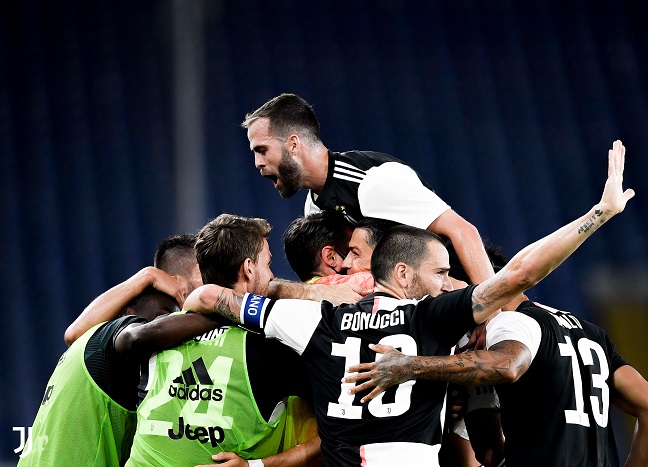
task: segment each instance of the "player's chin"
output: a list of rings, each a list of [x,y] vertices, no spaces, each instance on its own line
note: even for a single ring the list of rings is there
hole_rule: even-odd
[[[295,187],[289,186],[291,187],[283,186],[282,184],[278,183],[275,186],[282,198],[286,199],[291,197],[295,195],[299,190],[299,187]]]

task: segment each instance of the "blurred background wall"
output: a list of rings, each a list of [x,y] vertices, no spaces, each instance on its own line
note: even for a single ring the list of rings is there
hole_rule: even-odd
[[[623,355],[648,377],[645,340],[648,335],[647,280],[648,106],[648,4],[640,0],[457,1],[337,0],[310,2],[294,0],[158,0],[28,1],[4,0],[0,5],[0,291],[4,304],[0,319],[0,336],[5,347],[0,354],[0,461],[16,462],[20,428],[31,425],[50,374],[64,346],[63,330],[95,296],[151,263],[156,244],[170,234],[197,231],[207,220],[225,212],[269,218],[273,226],[274,273],[295,280],[283,256],[280,238],[290,221],[302,213],[304,192],[284,201],[254,167],[245,132],[239,125],[245,114],[281,92],[295,92],[311,102],[321,122],[323,142],[333,150],[366,149],[390,153],[412,165],[454,209],[478,227],[484,238],[501,245],[508,255],[588,210],[599,198],[606,174],[606,153],[615,138],[627,145],[626,185],[639,193],[624,213],[606,226],[547,280],[529,292],[529,296],[603,325],[612,335]],[[626,456],[629,428],[625,418],[614,415],[622,456]]]

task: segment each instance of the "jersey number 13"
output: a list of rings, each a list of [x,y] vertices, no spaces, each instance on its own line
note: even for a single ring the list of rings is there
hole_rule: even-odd
[[[609,368],[604,350],[598,343],[586,338],[580,338],[577,343],[577,348],[584,365],[589,366],[594,365],[593,356],[595,354],[599,363],[600,373],[593,373],[591,378],[592,382],[592,387],[600,390],[600,397],[593,395],[589,397],[595,422],[601,427],[606,427],[608,423],[609,405],[609,389],[606,383],[609,373]],[[586,427],[590,426],[589,416],[585,411],[585,406],[581,373],[579,367],[577,351],[569,337],[565,336],[566,343],[559,343],[560,355],[571,358],[572,372],[575,394],[576,410],[564,410],[567,423],[581,425]]]

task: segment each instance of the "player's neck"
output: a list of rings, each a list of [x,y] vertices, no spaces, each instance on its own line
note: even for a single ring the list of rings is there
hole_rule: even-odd
[[[376,283],[374,291],[379,292],[385,293],[395,297],[399,299],[404,299],[408,298],[405,292],[405,290],[398,286],[394,286],[390,284]]]
[[[322,143],[315,147],[309,148],[302,158],[302,187],[311,190],[317,194],[321,192],[326,182],[328,173],[328,150]]]

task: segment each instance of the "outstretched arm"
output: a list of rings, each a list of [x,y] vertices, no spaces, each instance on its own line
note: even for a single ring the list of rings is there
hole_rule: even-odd
[[[407,356],[391,347],[378,344],[369,346],[373,350],[384,355],[377,361],[372,363],[362,363],[350,367],[347,373],[356,373],[345,376],[342,382],[349,383],[363,382],[350,389],[351,395],[374,388],[369,394],[361,399],[363,403],[371,400],[388,388],[412,379],[440,380],[470,386],[487,386],[514,382],[526,372],[531,362],[531,353],[525,345],[517,341],[507,340],[492,346],[490,350],[469,351],[455,355],[438,357],[428,356]]]
[[[612,402],[625,412],[637,418],[636,427],[629,456],[625,463],[626,467],[644,467],[648,466],[648,383],[632,366],[626,365],[619,368],[614,372],[613,379],[614,397]]]
[[[142,269],[125,281],[111,288],[93,300],[66,330],[64,336],[65,341],[69,346],[84,333],[98,323],[115,319],[127,304],[150,286],[175,298],[181,306],[188,292],[188,285],[186,280],[179,276],[172,276],[157,268],[150,266]]]
[[[526,247],[513,257],[507,265],[494,276],[479,284],[475,289],[472,297],[475,322],[479,324],[487,319],[497,310],[512,300],[518,295],[538,283],[557,267],[600,227],[615,215],[623,211],[627,203],[634,195],[634,191],[630,189],[624,191],[622,185],[625,160],[625,148],[617,139],[609,153],[608,176],[601,200],[584,215],[540,240]]]

